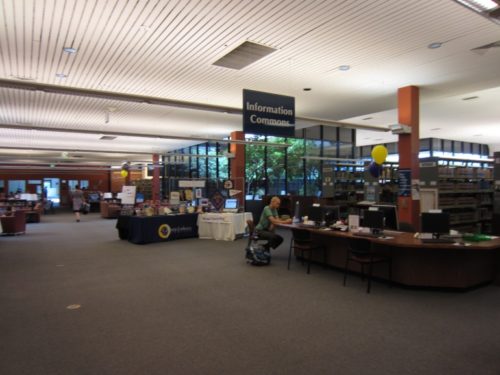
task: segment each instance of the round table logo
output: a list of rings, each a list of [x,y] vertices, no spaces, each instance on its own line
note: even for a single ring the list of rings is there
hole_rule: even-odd
[[[169,225],[167,224],[163,224],[159,226],[158,230],[158,234],[162,239],[166,239],[170,236],[171,232],[171,229]]]

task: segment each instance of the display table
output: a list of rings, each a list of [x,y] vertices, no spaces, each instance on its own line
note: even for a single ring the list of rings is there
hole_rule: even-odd
[[[248,212],[245,213],[206,213],[198,215],[198,233],[200,238],[231,241],[244,234],[247,226],[246,220],[253,220],[252,213]]]
[[[166,215],[146,217],[130,216],[119,216],[117,222],[116,227],[118,230],[120,239],[126,239],[131,242],[137,244],[144,244],[156,242],[168,241],[185,238],[198,237],[197,218],[198,214],[179,214],[177,215]]]

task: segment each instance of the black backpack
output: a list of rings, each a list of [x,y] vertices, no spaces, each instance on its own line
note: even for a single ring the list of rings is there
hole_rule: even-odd
[[[269,265],[271,261],[271,255],[268,249],[258,243],[257,238],[252,238],[248,245],[246,249],[246,255],[247,263],[257,266],[264,265]]]

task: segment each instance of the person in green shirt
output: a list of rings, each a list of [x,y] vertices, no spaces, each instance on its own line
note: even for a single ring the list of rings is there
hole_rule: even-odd
[[[269,248],[276,249],[283,241],[283,237],[282,237],[274,232],[276,224],[288,224],[292,223],[292,219],[280,219],[277,211],[279,207],[281,202],[279,198],[275,196],[270,201],[269,205],[265,206],[261,215],[259,222],[256,227],[257,232],[259,239],[267,240],[268,244],[265,246],[269,251]]]

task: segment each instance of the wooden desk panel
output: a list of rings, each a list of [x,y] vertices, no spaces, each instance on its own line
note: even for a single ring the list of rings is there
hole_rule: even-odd
[[[452,244],[421,243],[419,239],[414,238],[413,234],[400,232],[388,235],[395,238],[389,239],[362,237],[368,239],[377,246],[377,251],[389,252],[392,256],[393,262],[393,282],[409,286],[456,288],[467,288],[499,280],[500,239],[473,243],[469,246],[460,246]],[[327,248],[327,264],[343,269],[345,265],[349,238],[356,236],[348,232],[308,228],[313,233],[313,237]],[[373,271],[375,277],[386,279],[387,275],[386,265],[380,264]],[[323,261],[319,254],[313,254],[313,260],[317,262]],[[354,263],[350,269],[356,272],[360,272],[360,267]],[[294,225],[279,225],[288,229]]]

